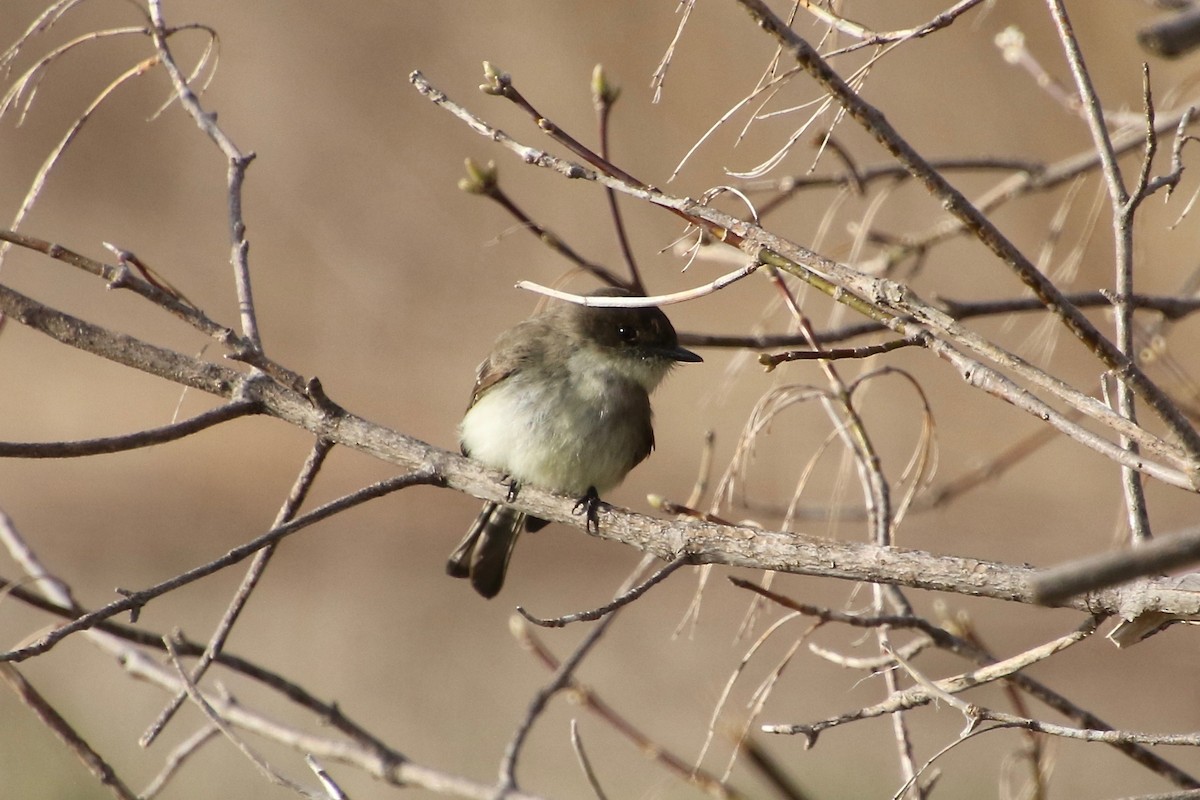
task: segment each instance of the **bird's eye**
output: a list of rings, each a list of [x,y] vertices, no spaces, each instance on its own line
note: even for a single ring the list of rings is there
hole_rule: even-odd
[[[635,327],[626,325],[618,326],[617,335],[621,341],[627,343],[633,343],[637,341],[638,337],[638,332]]]

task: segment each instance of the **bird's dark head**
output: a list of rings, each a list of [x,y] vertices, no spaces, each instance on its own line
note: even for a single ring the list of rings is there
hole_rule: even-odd
[[[651,391],[675,362],[702,362],[701,356],[679,346],[677,333],[666,315],[657,307],[629,308],[591,306],[565,303],[559,310],[568,316],[574,335],[580,345],[580,358],[588,358],[587,350],[592,350],[611,368],[624,373]],[[611,287],[592,292],[588,296],[616,297],[633,296],[628,290]]]
[[[603,347],[642,358],[657,358],[675,362],[702,362],[701,356],[679,346],[677,334],[666,314],[658,307],[622,308],[573,305],[570,312],[576,327],[583,337]],[[607,287],[588,293],[593,297],[634,297],[628,290],[615,287]]]

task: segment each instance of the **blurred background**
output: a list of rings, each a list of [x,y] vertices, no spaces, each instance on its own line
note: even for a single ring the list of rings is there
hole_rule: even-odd
[[[494,204],[456,189],[465,158],[497,162],[502,186],[534,217],[588,257],[623,270],[604,197],[595,185],[527,167],[415,93],[406,77],[415,68],[457,101],[530,146],[551,145],[512,104],[477,92],[483,59],[506,71],[541,112],[588,144],[596,140],[588,80],[598,62],[623,89],[612,123],[613,158],[629,172],[674,194],[697,196],[772,155],[809,112],[762,119],[738,142],[746,112],[709,138],[670,185],[672,170],[718,117],[752,90],[774,47],[734,2],[697,3],[655,105],[649,83],[680,21],[673,1],[552,2],[305,4],[164,0],[168,24],[203,23],[220,32],[220,63],[202,101],[241,149],[256,152],[243,197],[259,320],[268,354],[305,376],[319,376],[331,397],[355,413],[451,450],[477,365],[498,333],[533,311],[535,298],[512,287],[519,278],[554,283],[570,267]],[[227,647],[293,679],[420,763],[489,783],[516,724],[549,673],[515,643],[507,625],[515,604],[551,616],[603,604],[640,560],[640,553],[557,526],[521,541],[503,594],[489,603],[443,573],[444,560],[478,510],[475,498],[422,487],[372,502],[285,541]],[[91,608],[205,562],[267,529],[311,445],[310,436],[269,419],[243,419],[170,445],[83,460],[0,460],[0,504],[45,562]],[[137,253],[215,319],[236,326],[223,157],[176,105],[150,119],[171,92],[164,73],[154,71],[113,91],[60,159],[22,230],[111,263],[104,241]],[[1023,71],[1005,63],[993,37],[1017,25],[1037,61],[1064,84],[1070,77],[1043,3],[1030,0],[980,6],[947,30],[899,48],[875,65],[863,92],[926,157],[987,155],[1049,163],[1090,147],[1086,126]],[[624,611],[578,676],[661,745],[694,760],[724,686],[752,640],[737,636],[749,600],[714,572],[697,623],[677,633],[698,582],[686,569]],[[910,515],[897,534],[904,547],[1043,566],[1118,546],[1124,533],[1118,469],[1075,443],[1058,440],[946,508]],[[45,441],[123,434],[212,408],[214,399],[86,355],[10,322],[0,336],[0,440]],[[704,349],[705,365],[678,370],[655,395],[658,450],[606,499],[645,512],[648,492],[683,501],[697,477],[706,430],[715,432],[715,474],[723,472],[757,399],[780,386],[825,383],[811,362],[763,373],[752,352]],[[1120,728],[1169,732],[1200,728],[1191,633],[1179,627],[1124,652],[1097,637],[1031,672]],[[21,669],[135,788],[150,782],[170,749],[202,723],[187,707],[148,752],[135,742],[166,700],[75,636]],[[22,125],[12,113],[0,120],[0,219],[12,219],[45,157],[106,84],[153,51],[146,37],[130,33],[79,46],[51,66]],[[573,716],[609,797],[700,797],[604,724],[560,698],[535,728],[518,772],[524,788],[552,797],[589,797],[567,739]],[[1006,233],[1053,272],[1077,257],[1076,290],[1110,287],[1112,246],[1102,184],[1096,177],[1009,205],[994,216]],[[848,376],[884,363],[909,370],[931,399],[939,443],[938,487],[1038,429],[1034,420],[967,387],[930,353],[908,350],[844,370]],[[82,318],[191,354],[220,359],[216,346],[149,305],[55,261],[14,249],[3,262],[3,283]],[[900,783],[889,722],[876,720],[830,731],[808,752],[798,738],[757,738],[814,797],[889,797]],[[771,229],[832,257],[848,260],[862,220],[895,237],[926,230],[944,214],[919,188],[905,184],[831,208],[836,190],[807,191],[766,220]],[[7,797],[96,798],[109,796],[11,693],[0,690],[0,767]],[[1141,108],[1141,61],[1134,31],[1161,12],[1139,0],[1070,6],[1098,91],[1111,112]],[[761,441],[744,486],[753,506],[720,511],[773,526],[830,427],[817,404],[788,409]],[[777,683],[761,722],[809,722],[882,699],[883,685],[800,650]],[[1196,217],[1171,228],[1197,184],[1188,172],[1178,196],[1146,204],[1137,239],[1138,289],[1173,294],[1196,265]],[[926,298],[983,299],[1020,296],[1020,285],[981,245],[954,240],[899,275]],[[910,592],[922,614],[969,614],[981,639],[1002,658],[1068,631],[1079,614]],[[1106,797],[1170,789],[1165,781],[1101,745],[1053,742],[1053,797]],[[788,326],[768,281],[757,275],[715,296],[667,309],[681,333],[786,332]],[[1019,732],[972,739],[939,761],[942,797],[1020,797]],[[651,292],[673,291],[711,280],[728,266],[685,262],[666,250],[682,231],[674,216],[622,200],[635,252]],[[974,327],[1090,392],[1099,388],[1099,368],[1083,349],[1032,316],[974,322]],[[287,797],[221,740],[189,761],[162,797]],[[165,596],[143,610],[140,626],[207,639],[243,572],[235,567]],[[889,477],[897,480],[920,435],[920,407],[906,383],[887,378],[861,397]],[[757,652],[735,684],[704,767],[722,773],[753,693],[808,625],[792,622]],[[128,4],[82,3],[20,52],[8,81],[54,47],[91,31],[143,24]],[[314,505],[394,474],[388,465],[336,448],[313,492]],[[823,454],[801,499],[806,508],[849,507],[862,502],[840,452]],[[845,3],[846,15],[878,31],[911,27],[940,13],[946,2]],[[870,594],[838,582],[783,576],[773,586],[804,602],[861,609]],[[919,763],[955,738],[964,721],[954,709],[928,707],[911,714]],[[245,680],[213,671],[241,701],[319,734],[330,730]],[[1150,484],[1152,524],[1162,534],[1196,521],[1196,497]],[[1188,103],[1195,62],[1150,61],[1162,111]],[[1180,323],[1167,344],[1180,373],[1153,373],[1181,394],[1195,369],[1194,322]],[[5,649],[54,622],[8,599],[0,608]],[[840,125],[837,140],[860,165],[886,163],[886,154],[851,124]],[[5,0],[4,47],[42,12],[43,0]],[[351,769],[325,764],[355,800],[397,794]],[[875,642],[832,628],[813,635],[823,647],[869,656]],[[866,537],[862,522],[803,520],[796,529],[850,540]],[[809,133],[770,177],[806,174],[816,157]],[[289,776],[312,784],[299,754],[255,742]],[[581,625],[539,634],[562,657],[587,633]],[[820,326],[854,320],[816,296],[804,306]],[[206,43],[199,32],[170,40],[181,63],[192,65]],[[803,78],[773,101],[772,111],[819,96]],[[739,761],[732,781],[752,796],[769,796],[759,778]],[[966,670],[962,662],[937,654],[920,663],[934,677]],[[970,197],[996,183],[999,174],[953,175]],[[1185,750],[1158,751],[1185,768],[1200,772],[1200,756]],[[1001,689],[988,688],[970,699],[1007,709]],[[844,75],[866,60],[859,53],[834,62]],[[806,20],[798,29],[813,41],[823,32]],[[827,154],[816,173],[841,169]]]

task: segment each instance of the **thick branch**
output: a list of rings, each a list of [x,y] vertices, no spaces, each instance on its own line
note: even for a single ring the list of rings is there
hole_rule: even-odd
[[[1035,568],[836,540],[788,531],[769,531],[697,521],[664,521],[607,507],[602,511],[600,536],[624,543],[668,561],[686,554],[695,564],[719,564],[896,585],[1038,604],[1031,586]],[[117,334],[46,307],[0,285],[0,311],[63,342],[178,383],[228,398],[240,390],[240,398],[258,405],[262,412],[334,442],[429,477],[424,480],[484,499],[506,501],[507,488],[494,473],[469,460],[344,411],[319,407],[306,395],[263,377],[247,381],[240,372],[151,345],[124,334]],[[1111,589],[1071,598],[1060,605],[1103,614],[1128,614],[1157,610],[1182,615],[1200,614],[1200,595],[1153,581],[1136,590]],[[523,490],[513,505],[540,518],[582,528],[580,518],[573,513],[576,498],[566,498],[529,486]],[[250,556],[251,549],[235,560]]]

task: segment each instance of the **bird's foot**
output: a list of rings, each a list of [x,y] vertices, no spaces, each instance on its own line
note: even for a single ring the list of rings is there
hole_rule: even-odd
[[[586,529],[590,532],[599,533],[599,507],[601,503],[598,493],[594,487],[589,487],[585,495],[579,499],[573,508],[572,514],[586,514]]]
[[[506,475],[502,481],[508,483],[508,488],[506,498],[506,502],[511,503],[516,500],[520,489],[520,484],[514,479]]]

